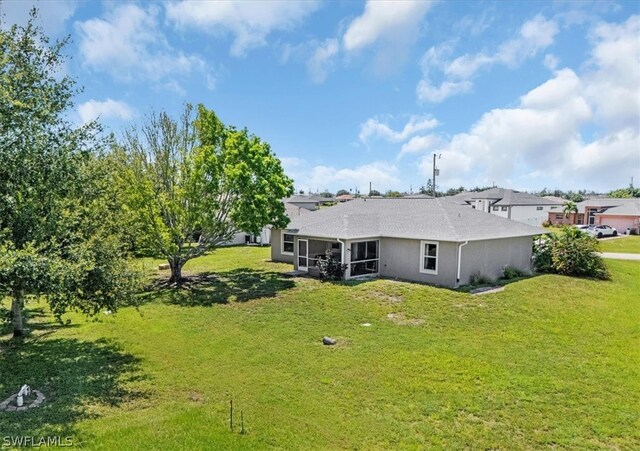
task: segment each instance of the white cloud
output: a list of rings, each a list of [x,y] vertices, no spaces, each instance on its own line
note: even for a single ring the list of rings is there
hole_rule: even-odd
[[[317,45],[312,55],[307,62],[307,69],[312,81],[319,84],[324,82],[333,65],[334,60],[339,50],[338,39],[326,39],[324,42]]]
[[[383,192],[389,189],[396,189],[403,185],[398,177],[398,170],[396,166],[385,162],[374,162],[351,168],[337,168],[329,166],[316,166],[312,168],[307,184],[312,188],[316,187],[322,188],[327,187],[334,190],[341,189],[356,188],[361,192],[368,192],[369,182],[376,189]]]
[[[491,110],[483,115],[467,132],[455,135],[436,150],[443,155],[439,163],[442,183],[448,185],[485,185],[494,182],[504,185],[510,184],[514,179],[533,180],[541,186],[552,186],[574,188],[580,183],[598,189],[607,189],[620,184],[620,179],[640,171],[640,106],[637,101],[640,94],[640,41],[636,38],[640,33],[640,17],[635,16],[621,24],[602,24],[594,30],[591,62],[585,73],[580,75],[567,68],[555,72],[554,77],[522,96],[516,107]],[[431,160],[424,157],[420,163],[420,170],[427,177],[431,172]]]
[[[438,103],[454,95],[470,92],[473,86],[471,79],[482,69],[498,64],[513,68],[518,67],[525,60],[535,56],[542,50],[552,45],[559,28],[554,20],[547,20],[542,15],[538,15],[523,24],[517,36],[501,44],[493,53],[481,52],[473,54],[465,54],[452,60],[446,59],[452,52],[453,44],[449,42],[439,46],[431,47],[424,55],[421,62],[423,73],[423,77],[419,82],[416,89],[418,99],[423,102]],[[434,70],[440,72],[444,78],[438,85],[432,81]]]
[[[342,37],[342,46],[348,58],[369,47],[375,47],[372,66],[376,74],[383,76],[399,71],[408,57],[410,45],[415,42],[420,35],[420,27],[424,18],[434,2],[428,0],[416,1],[390,1],[368,0],[362,14],[351,21]]]
[[[613,129],[618,130],[628,127],[638,126],[638,116],[640,116],[640,107],[638,87],[640,80],[640,22],[640,15],[630,17],[624,24],[601,24],[596,27],[592,36],[594,46],[590,65],[596,69],[587,76],[588,85],[586,95],[594,105],[597,117]]]
[[[132,4],[122,4],[110,9],[103,18],[93,18],[76,24],[80,37],[79,49],[85,65],[91,69],[110,73],[114,78],[127,81],[136,80],[148,80],[159,82],[177,75],[187,75],[197,71],[209,77],[209,86],[214,76],[200,56],[186,54],[171,47],[160,29],[159,22],[160,9],[154,5],[145,8]],[[168,85],[176,85],[176,80],[168,80]]]
[[[407,123],[401,131],[395,131],[386,124],[375,118],[371,118],[362,124],[359,136],[360,141],[365,143],[372,138],[381,138],[391,142],[401,142],[406,140],[413,135],[419,132],[432,129],[438,126],[438,120],[428,115],[424,116],[411,116]]]
[[[385,191],[391,189],[399,189],[404,186],[399,177],[399,171],[396,166],[384,161],[378,161],[360,165],[355,167],[347,167],[337,168],[333,166],[321,165],[312,166],[305,160],[295,157],[286,157],[281,158],[286,174],[294,179],[296,189],[311,190],[321,190],[328,189],[334,191],[341,189],[357,189],[361,192],[368,192],[370,181],[374,188],[380,191]]]
[[[403,1],[376,1],[368,0],[362,15],[354,19],[348,27],[343,37],[343,44],[346,51],[356,51],[381,41],[400,41],[404,42],[414,40],[421,21],[432,5],[431,1],[419,1],[415,2]]]
[[[377,46],[376,54],[373,61],[373,66],[377,73],[384,74],[397,70],[406,58],[408,45],[414,42],[419,35],[419,27],[423,18],[432,5],[432,1],[378,1],[368,0],[365,5],[364,12],[349,23],[341,37],[324,39],[324,41],[312,40],[295,45],[285,44],[280,46],[280,60],[283,64],[292,59],[306,61],[307,70],[313,83],[323,83],[334,66],[339,56],[347,57],[370,46]],[[244,54],[246,48],[242,47],[236,54]],[[233,5],[243,5],[242,1]],[[263,39],[259,44],[264,44]]]
[[[103,101],[94,100],[92,99],[79,105],[78,106],[77,110],[82,122],[86,123],[98,118],[107,119],[115,118],[127,121],[133,119],[135,116],[135,110],[126,103],[122,101],[116,101],[109,98]]]
[[[454,95],[465,93],[471,91],[473,84],[469,81],[465,80],[460,82],[446,81],[442,82],[439,86],[434,86],[428,79],[424,78],[418,83],[416,90],[419,99],[424,102],[434,103],[438,103]]]
[[[302,20],[316,10],[319,2],[313,1],[273,1],[269,0],[259,1],[230,1],[205,2],[201,1],[188,1],[172,2],[166,5],[167,17],[181,28],[188,28],[195,27],[212,34],[229,33],[234,34],[234,41],[229,52],[234,56],[242,57],[251,49],[265,45],[268,35],[277,30],[289,30],[300,24]]]
[[[405,155],[412,154],[417,154],[425,152],[432,149],[440,143],[440,138],[436,135],[432,134],[428,135],[415,136],[409,140],[409,141],[402,145],[401,151],[398,156],[398,159]]]

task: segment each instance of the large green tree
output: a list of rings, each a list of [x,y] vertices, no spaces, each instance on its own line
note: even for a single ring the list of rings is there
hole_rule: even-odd
[[[121,186],[126,195],[128,208],[143,232],[148,247],[168,260],[171,270],[170,283],[180,284],[182,280],[182,268],[187,261],[230,240],[235,234],[242,231],[255,234],[268,224],[281,228],[288,223],[282,199],[293,194],[293,183],[284,173],[280,161],[275,157],[268,144],[246,130],[224,125],[213,112],[200,105],[196,114],[188,104],[178,121],[165,113],[150,115],[140,126],[129,129],[120,147],[123,164]]]
[[[131,299],[135,281],[122,255],[117,229],[106,209],[109,203],[105,196],[109,190],[108,171],[98,171],[102,158],[99,154],[98,126],[94,122],[76,128],[66,119],[77,90],[72,79],[61,75],[66,40],[51,44],[40,28],[34,25],[37,14],[34,9],[26,26],[13,26],[8,30],[0,29],[0,299],[10,297],[14,337],[24,334],[23,310],[25,301],[32,297],[45,296],[57,317],[71,307],[90,314],[105,308],[113,310],[122,302]]]

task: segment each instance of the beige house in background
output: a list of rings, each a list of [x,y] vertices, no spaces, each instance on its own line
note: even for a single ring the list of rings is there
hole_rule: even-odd
[[[371,276],[389,277],[450,287],[467,284],[474,273],[496,278],[501,276],[505,265],[527,271],[531,269],[532,237],[547,232],[542,229],[481,212],[443,199],[398,199],[358,199],[297,217],[283,230],[273,229],[271,254],[274,261],[292,263],[295,270],[313,273],[319,257],[329,251],[347,265],[345,279]]]

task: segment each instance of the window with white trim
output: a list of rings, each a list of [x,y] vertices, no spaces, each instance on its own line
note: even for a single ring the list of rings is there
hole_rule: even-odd
[[[543,208],[542,206],[538,206],[537,208],[536,206],[536,210],[540,211],[544,209]]]
[[[293,255],[294,251],[294,235],[282,231],[281,249],[281,253],[285,255]]]
[[[507,211],[508,209],[508,207],[506,206],[502,206],[501,209],[501,211]]]
[[[430,274],[437,274],[438,266],[438,253],[439,243],[430,241],[421,241],[421,249],[420,272]]]

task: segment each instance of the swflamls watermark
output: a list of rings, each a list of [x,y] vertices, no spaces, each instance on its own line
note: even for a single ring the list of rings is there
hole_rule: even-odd
[[[28,447],[70,447],[74,446],[74,441],[73,437],[51,436],[3,436],[0,448],[7,448],[11,447],[15,448]]]

